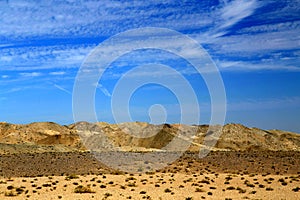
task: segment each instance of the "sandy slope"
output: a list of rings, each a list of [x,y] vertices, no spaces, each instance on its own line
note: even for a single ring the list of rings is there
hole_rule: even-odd
[[[23,125],[19,125],[6,123],[0,123],[0,143],[4,144],[47,145],[55,146],[60,145],[73,151],[74,149],[83,150],[87,147],[88,149],[95,148],[98,150],[108,150],[114,147],[124,151],[137,150],[154,150],[163,148],[176,138],[183,143],[187,142],[191,143],[190,150],[196,151],[205,144],[203,139],[214,141],[215,139],[216,145],[213,150],[224,150],[245,151],[249,150],[300,151],[300,134],[276,130],[271,130],[267,131],[256,128],[250,128],[237,124],[228,124],[223,127],[220,138],[215,137],[215,133],[208,131],[208,125],[193,126],[173,124],[154,125],[140,122],[136,122],[117,124],[81,122],[67,126],[63,126],[50,122],[42,122]],[[172,149],[176,150],[176,144]]]

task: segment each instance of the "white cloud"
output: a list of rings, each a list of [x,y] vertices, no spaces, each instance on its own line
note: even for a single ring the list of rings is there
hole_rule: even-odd
[[[29,36],[38,36],[50,34],[64,36],[68,35],[79,36],[109,36],[128,29],[146,26],[166,27],[173,28],[177,30],[181,29],[185,29],[192,26],[196,28],[202,27],[212,23],[212,19],[208,18],[206,9],[201,9],[201,12],[195,13],[187,13],[186,10],[192,10],[192,7],[184,2],[163,1],[165,2],[156,1],[138,2],[139,1],[129,2],[97,1],[79,1],[74,2],[60,1],[59,6],[56,1],[51,1],[44,2],[28,2],[20,4],[9,2],[9,6],[2,6],[3,12],[0,13],[1,22],[0,26],[5,28],[0,30],[1,35],[12,38],[25,38]],[[153,16],[158,16],[158,18],[153,18]],[[196,18],[199,20],[192,20]]]
[[[44,75],[42,73],[38,72],[26,72],[22,73],[18,73],[22,76],[27,77],[38,77]]]
[[[105,96],[110,97],[111,97],[111,95],[107,89],[101,84],[98,83],[97,86],[97,88],[101,90]]]
[[[12,59],[12,57],[8,56],[2,56],[1,55],[0,60],[6,62],[10,62]]]
[[[260,33],[273,32],[271,33],[277,32],[281,32],[287,30],[295,30],[300,28],[300,21],[288,21],[286,22],[282,22],[271,24],[267,24],[251,26],[243,28],[237,31],[237,33],[242,34],[249,34]]]
[[[0,90],[0,94],[7,94],[16,92],[26,89],[25,87],[14,87],[9,89],[1,91]]]
[[[231,52],[254,53],[260,53],[264,51],[282,50],[297,49],[299,48],[300,38],[297,36],[299,35],[297,31],[298,30],[288,29],[283,31],[277,32],[266,32],[257,34],[253,34],[235,35],[216,39],[215,41],[218,46],[218,51],[226,53],[227,52]]]
[[[53,86],[62,91],[68,94],[72,95],[72,92],[71,92],[64,88],[56,84],[53,85]]]
[[[3,75],[2,74],[1,78],[5,79],[10,77],[7,75]]]
[[[48,74],[53,75],[63,75],[67,73],[63,71],[54,71],[56,72],[51,72]]]
[[[65,40],[46,47],[47,41],[32,41],[27,42],[26,38],[42,36],[46,38],[50,35],[65,38],[91,37],[91,38],[112,36],[112,35],[128,29],[149,26],[164,27],[182,31],[196,29],[189,36],[203,44],[209,44],[215,54],[230,57],[252,57],[254,61],[258,56],[273,51],[294,50],[299,47],[300,41],[299,35],[300,27],[299,22],[285,22],[263,25],[250,25],[237,31],[236,35],[229,36],[225,35],[232,27],[254,13],[259,8],[268,3],[254,0],[235,0],[233,1],[226,1],[216,7],[202,8],[200,4],[189,6],[182,2],[167,1],[161,2],[122,2],[102,1],[96,2],[92,1],[74,2],[61,1],[59,6],[56,6],[57,2],[52,1],[36,3],[32,2],[26,2],[22,3],[10,2],[9,6],[3,8],[5,12],[0,12],[0,26],[6,28],[0,30],[1,36],[25,41],[23,44],[15,43],[0,44],[0,71],[32,71],[52,69],[57,71],[48,74],[55,75],[62,68],[78,68],[96,44],[84,45],[83,42],[77,45],[70,43],[64,44]],[[182,42],[174,38],[172,42],[157,38],[155,42],[160,43],[162,47],[179,46]],[[297,67],[296,61],[285,58],[286,63],[276,65],[286,69]],[[288,2],[284,9],[285,13],[296,12],[292,9],[297,8],[296,3]],[[283,14],[283,12],[275,9],[273,17],[279,16],[275,13]],[[260,67],[267,68],[264,64],[253,66],[256,70]],[[157,61],[169,59],[165,57],[156,57]],[[115,50],[120,44],[116,43],[115,46],[107,47]],[[192,7],[198,11],[184,12]],[[251,60],[247,66],[256,65]],[[187,53],[193,56],[193,49]],[[134,57],[136,61],[144,58]],[[131,45],[135,45],[134,41]]]
[[[0,61],[1,66],[0,71],[29,71],[51,69],[72,68],[79,68],[84,59],[93,48],[95,46],[75,45],[57,45],[53,46],[41,46],[37,47],[31,46],[19,47],[4,49],[0,50],[0,54],[7,57],[12,61],[8,62]]]
[[[15,44],[11,43],[9,44],[0,44],[0,48],[13,46]]]
[[[216,62],[218,64],[217,65],[222,72],[223,70],[230,71],[236,71],[240,70],[245,71],[249,71],[268,70],[273,70],[273,71],[277,70],[292,71],[296,72],[300,72],[300,67],[291,65],[286,65],[283,63],[275,63],[266,61],[258,62],[257,61],[252,63],[250,60],[250,62],[242,61],[220,61],[220,60]]]
[[[221,10],[221,16],[224,21],[220,27],[222,29],[227,28],[235,24],[245,18],[249,16],[260,6],[258,2],[255,0],[234,0],[229,3],[225,3],[225,5]]]

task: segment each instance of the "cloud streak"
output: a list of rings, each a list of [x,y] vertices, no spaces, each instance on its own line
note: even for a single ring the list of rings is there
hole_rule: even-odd
[[[53,86],[58,89],[70,95],[72,95],[72,93],[66,89],[56,84],[53,85]]]
[[[111,95],[107,89],[101,84],[97,84],[97,88],[100,89],[103,94],[108,97],[111,97]]]
[[[242,20],[247,17],[254,13],[254,11],[261,5],[255,0],[235,0],[228,3],[225,3],[225,5],[221,10],[221,17],[223,20],[223,22],[221,26],[220,25],[220,29],[225,29],[230,27],[234,25]]]
[[[0,30],[1,41],[0,46],[0,71],[19,71],[25,75],[37,77],[34,71],[55,76],[64,75],[61,69],[71,69],[76,71],[92,49],[104,39],[115,34],[129,29],[150,26],[171,28],[186,34],[204,45],[213,58],[219,62],[220,70],[264,70],[270,68],[274,70],[292,70],[296,71],[299,66],[299,56],[292,55],[299,48],[300,40],[298,33],[300,29],[299,21],[292,18],[299,3],[295,2],[283,1],[282,6],[271,10],[269,15],[263,9],[273,4],[267,1],[261,2],[253,0],[235,0],[233,1],[225,1],[210,8],[207,1],[191,3],[168,1],[131,2],[127,1],[122,2],[103,1],[99,2],[91,1],[78,2],[62,1],[56,6],[57,2],[52,1],[42,2],[33,1],[29,2],[10,2],[2,5],[3,10],[0,14],[0,27],[6,27]],[[274,51],[287,52],[284,59],[273,57]],[[289,13],[291,21],[283,21],[275,16],[288,15],[283,13]],[[262,61],[261,55],[265,55],[272,59],[272,65]],[[178,41],[174,37],[174,42],[166,45],[177,45]],[[130,60],[123,60],[123,65],[127,65]],[[160,60],[167,60],[170,58],[161,56]],[[260,23],[251,23],[258,19]],[[164,39],[158,42],[164,43]],[[234,65],[228,63],[240,63]],[[264,25],[263,21],[269,22]],[[138,61],[138,57],[133,58]]]
[[[39,77],[43,75],[42,73],[38,72],[27,72],[23,73],[20,73],[21,76],[28,77]]]

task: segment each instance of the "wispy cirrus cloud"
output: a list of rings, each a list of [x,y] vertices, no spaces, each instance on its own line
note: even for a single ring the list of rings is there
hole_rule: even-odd
[[[6,29],[0,29],[0,35],[3,39],[3,45],[0,41],[0,71],[12,71],[57,70],[63,68],[77,70],[84,59],[93,48],[104,39],[115,34],[129,29],[149,26],[170,28],[187,34],[201,44],[205,45],[211,55],[221,61],[225,55],[228,62],[234,62],[238,60],[246,65],[239,65],[241,69],[245,66],[247,71],[250,65],[255,69],[266,69],[266,64],[254,65],[261,54],[267,55],[275,51],[293,51],[299,47],[299,21],[293,19],[284,21],[275,16],[289,15],[293,17],[299,3],[287,1],[283,1],[277,9],[268,10],[269,14],[264,10],[274,2],[268,1],[244,0],[222,1],[214,6],[209,6],[209,1],[193,2],[181,2],[167,1],[131,2],[127,1],[121,2],[103,1],[99,2],[87,1],[80,3],[76,2],[62,1],[56,7],[57,2],[52,1],[44,2],[10,2],[6,5],[2,3],[2,7],[5,12],[0,13],[0,25]],[[274,69],[289,69],[293,66],[298,67],[299,60],[292,59],[278,65]],[[176,45],[176,38],[173,43],[167,45]],[[51,35],[55,40],[48,39]],[[239,69],[234,66],[232,70]],[[286,55],[287,59],[292,55]],[[103,38],[96,40],[92,38]],[[34,40],[31,38],[40,38]]]
[[[21,76],[28,77],[38,77],[44,75],[42,73],[38,72],[23,72],[25,73],[20,73]]]
[[[292,28],[286,29],[279,31],[275,31],[275,32],[271,30],[260,33],[254,34],[244,33],[246,34],[233,35],[221,38],[216,41],[216,46],[215,48],[218,53],[224,52],[225,53],[237,53],[254,54],[258,54],[264,52],[272,51],[297,50],[299,47],[300,39],[296,30],[300,30],[300,26],[298,29],[294,29]],[[287,34],[291,37],[286,37]]]
[[[226,61],[222,60],[224,61],[217,61],[217,64],[222,71],[245,71],[257,71],[261,70],[280,71],[278,70],[285,71],[296,72],[300,72],[300,68],[298,66],[294,65],[286,65],[278,63],[271,63],[265,62],[255,63],[240,61]]]
[[[2,8],[5,12],[1,13],[2,24],[5,29],[0,29],[0,35],[16,38],[22,38],[32,36],[39,36],[48,34],[66,36],[66,35],[81,36],[109,36],[128,29],[142,27],[146,24],[149,26],[155,26],[157,27],[166,26],[177,30],[189,28],[192,24],[195,28],[209,24],[212,20],[205,16],[201,12],[208,12],[200,6],[196,9],[200,12],[193,13],[196,4],[192,6],[188,3],[168,1],[151,1],[143,2],[133,1],[135,2],[128,1],[116,2],[104,0],[105,1],[89,1],[77,2],[61,1],[58,5],[56,1],[39,2],[35,1],[18,3],[16,2],[8,2],[8,4],[3,4]],[[190,20],[196,17],[200,20]],[[191,14],[186,13],[190,10]],[[155,20],[152,16],[156,16]],[[18,20],[22,17],[22,21]]]
[[[6,91],[1,94],[6,94],[16,92],[22,90],[22,88],[20,88],[16,87],[18,88],[13,88]]]
[[[99,83],[95,86],[99,89],[100,89],[103,94],[108,97],[112,97],[111,96],[110,92],[106,89],[107,88],[103,86],[103,85]]]
[[[58,76],[64,75],[67,73],[63,71],[55,71],[53,72],[48,73],[51,75]]]
[[[224,1],[224,5],[220,10],[220,20],[217,29],[217,31],[225,30],[236,24],[241,21],[245,18],[252,15],[255,11],[256,9],[260,7],[262,3],[259,2],[255,0],[236,0],[232,1]],[[227,31],[223,32],[226,33],[226,32]]]
[[[70,95],[73,95],[71,94],[73,93],[68,90],[56,84],[53,84],[54,87]]]
[[[22,71],[45,70],[60,70],[63,68],[67,69],[78,68],[86,56],[92,49],[95,45],[91,46],[79,45],[56,45],[52,46],[36,46],[18,47],[2,49],[0,47],[0,52],[3,57],[7,57],[7,60],[0,60],[0,64],[1,66],[0,71]]]
[[[9,75],[2,75],[1,78],[4,79],[9,78]]]

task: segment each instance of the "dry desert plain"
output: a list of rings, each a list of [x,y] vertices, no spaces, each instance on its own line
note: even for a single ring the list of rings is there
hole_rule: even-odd
[[[91,123],[83,122],[67,126],[63,126],[53,123],[46,122],[21,125],[5,123],[0,123],[0,199],[160,199],[288,199],[300,199],[300,138],[298,134],[282,131],[251,128],[236,124],[228,124],[223,127],[222,133],[215,146],[207,156],[200,158],[197,151],[203,143],[203,139],[208,135],[208,126],[183,126],[176,124],[153,125],[138,122],[115,125],[104,123]],[[128,152],[133,153],[141,153],[156,152],[163,160],[155,162],[163,162],[166,157],[172,156],[174,152],[162,151],[157,151],[179,135],[175,135],[179,129],[186,134],[195,130],[196,134],[191,140],[191,146],[175,161],[160,169],[152,169],[155,164],[150,160],[140,160],[144,163],[137,172],[125,172],[106,165],[96,159],[95,155],[106,157],[126,162]],[[96,155],[85,147],[90,145],[89,137],[103,148]],[[136,138],[128,134],[128,131],[137,131],[149,137]],[[113,141],[113,145],[119,147],[117,152],[110,151],[111,145],[106,139]],[[160,130],[154,135],[149,136],[150,132]],[[181,137],[182,140],[189,140],[189,137]],[[128,163],[129,166],[137,163]],[[210,139],[214,139],[212,134]]]

